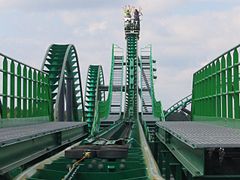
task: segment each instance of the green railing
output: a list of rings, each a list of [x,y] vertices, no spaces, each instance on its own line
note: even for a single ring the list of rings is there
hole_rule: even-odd
[[[192,103],[192,108],[193,120],[197,120],[204,119],[203,117],[209,117],[213,120],[214,119],[240,119],[239,88],[239,53],[238,53],[240,45],[238,45],[215,59],[195,73],[194,72],[193,79],[193,87],[192,94],[193,92]]]
[[[165,120],[165,116],[164,115],[162,106],[161,101],[157,101],[155,97],[154,84],[154,79],[153,64],[152,49],[152,45],[148,45],[150,49],[150,70],[151,88],[152,86],[151,90],[152,104],[153,115],[156,117],[162,119],[160,120]]]
[[[21,118],[27,120],[37,120],[35,119],[44,120],[49,120],[51,112],[50,106],[51,102],[49,95],[49,82],[48,75],[41,71],[27,65],[0,53],[0,98],[2,105],[2,119],[9,119],[13,120],[17,120]],[[3,120],[0,123],[3,124]],[[37,117],[39,118],[32,118]]]

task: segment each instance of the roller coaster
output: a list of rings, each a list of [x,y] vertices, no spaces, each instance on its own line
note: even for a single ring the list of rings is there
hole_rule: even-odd
[[[193,81],[192,94],[179,101],[164,111],[161,102],[156,99],[154,84],[157,78],[155,64],[152,53],[152,46],[148,45],[142,48],[138,48],[138,41],[140,37],[140,19],[135,17],[128,17],[125,21],[126,56],[123,49],[116,44],[112,44],[112,53],[109,85],[105,84],[104,74],[102,65],[90,65],[88,69],[84,95],[80,69],[80,60],[74,45],[70,44],[63,45],[57,44],[50,45],[45,55],[41,70],[32,67],[3,54],[0,54],[0,79],[1,83],[0,102],[0,179],[57,180],[62,179],[66,180],[77,179],[87,180],[98,179],[140,180],[147,179],[185,180],[216,179],[240,179],[240,135],[239,68],[239,45],[224,53],[193,74]],[[169,118],[173,113],[177,114],[181,113],[188,117],[187,121],[181,116],[175,116],[175,120]],[[190,104],[191,110],[186,109]]]

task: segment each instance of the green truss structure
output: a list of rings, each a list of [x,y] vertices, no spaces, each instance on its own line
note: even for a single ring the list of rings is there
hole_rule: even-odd
[[[62,45],[52,44],[48,49],[43,62],[42,69],[45,72],[49,74],[49,80],[51,92],[52,102],[52,107],[54,110],[54,121],[63,121],[67,118],[67,121],[81,121],[84,116],[83,99],[82,88],[78,58],[75,47],[72,45]],[[66,97],[66,116],[64,113],[64,97]]]
[[[126,32],[127,50],[126,69],[126,78],[125,97],[125,108],[124,113],[125,111],[124,118],[127,120],[132,121],[137,118],[138,118],[138,56],[137,51],[138,45],[137,47],[138,37],[138,31],[131,33]]]
[[[86,83],[85,96],[85,119],[88,124],[89,131],[90,131],[92,135],[96,134],[99,130],[100,126],[99,107],[99,101],[105,101],[105,93],[104,91],[100,91],[99,88],[100,85],[104,85],[104,78],[103,73],[102,66],[96,65],[90,65],[88,69],[87,79]]]

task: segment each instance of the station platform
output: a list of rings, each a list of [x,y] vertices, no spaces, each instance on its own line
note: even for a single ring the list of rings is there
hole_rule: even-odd
[[[46,123],[36,124],[32,125],[28,125],[17,127],[0,128],[0,147],[3,145],[5,145],[16,142],[21,141],[23,141],[27,139],[30,139],[42,136],[49,134],[55,133],[72,129],[77,128],[83,127],[85,124],[86,123],[72,122],[48,122]]]
[[[240,129],[233,128],[221,126],[216,124],[210,124],[210,122],[190,121],[167,121],[163,122],[156,122],[157,129],[156,136],[160,142],[160,148],[162,152],[163,157],[167,157],[171,159],[168,163],[169,165],[180,162],[191,174],[194,177],[199,177],[199,179],[209,179],[209,177],[212,179],[228,179],[225,177],[232,177],[232,179],[240,179],[240,160]]]
[[[178,139],[193,148],[214,148],[219,147],[223,148],[240,147],[240,129],[236,129],[232,128],[209,124],[200,122],[184,121],[182,122],[157,122],[157,124],[158,128],[162,129]]]
[[[83,122],[46,122],[43,123],[13,127],[0,128],[0,174],[4,174],[4,173],[29,162],[49,152],[50,152],[70,143],[85,137],[88,134],[87,129],[87,123]]]

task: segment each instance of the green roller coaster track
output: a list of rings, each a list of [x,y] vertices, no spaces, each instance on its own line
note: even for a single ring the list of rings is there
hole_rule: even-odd
[[[86,83],[85,96],[85,119],[88,124],[88,127],[91,132],[92,135],[96,134],[99,130],[100,123],[99,120],[100,119],[99,114],[99,101],[105,101],[105,92],[99,90],[99,86],[102,85],[104,85],[104,78],[103,73],[102,66],[96,65],[90,65],[88,71],[87,79]]]
[[[126,93],[125,102],[125,114],[124,116],[126,120],[132,121],[136,118],[138,117],[138,99],[137,101],[138,95],[138,76],[137,78],[138,70],[138,63],[137,46],[138,36],[137,32],[135,33],[126,34],[127,46],[127,58],[126,65],[127,63],[126,72],[126,84],[125,95]]]
[[[85,113],[84,120],[88,123],[89,136],[88,138],[80,142],[79,147],[90,146],[96,144],[103,148],[110,146],[116,147],[117,143],[122,143],[130,147],[128,151],[128,157],[124,159],[111,162],[93,158],[93,160],[85,160],[82,166],[76,166],[68,171],[65,167],[70,163],[68,159],[61,157],[53,161],[43,169],[39,171],[29,179],[45,179],[48,177],[55,179],[61,178],[68,179],[76,178],[89,179],[94,179],[97,177],[107,179],[148,179],[154,177],[160,177],[154,160],[148,147],[139,119],[138,101],[140,92],[143,87],[139,86],[139,61],[137,44],[139,36],[139,29],[136,29],[135,22],[132,22],[131,28],[133,28],[133,31],[126,30],[127,52],[126,62],[124,63],[124,59],[122,53],[122,49],[115,45],[112,46],[112,62],[110,76],[109,86],[104,86],[104,80],[102,66],[98,65],[90,65],[88,71],[85,93]],[[154,116],[160,120],[162,118],[161,113],[162,110],[160,102],[157,102],[154,95],[154,86],[153,81],[150,82],[151,90],[149,90],[149,95],[153,104],[153,110],[150,114],[154,119]],[[107,121],[112,121],[113,125],[109,125],[107,129],[101,129],[101,124]],[[125,94],[125,108],[122,117],[122,98],[124,92]],[[150,62],[151,78],[153,77],[152,57],[150,57],[149,62]],[[124,64],[126,71],[125,80],[125,86],[123,85],[124,69]],[[53,89],[52,94],[56,91],[55,80],[51,88]],[[97,168],[91,170],[91,166],[95,166],[92,161],[96,162]],[[105,100],[105,92],[106,88],[108,92],[108,96]],[[59,173],[57,177],[53,176],[56,172]],[[144,159],[147,154],[150,159]],[[118,113],[114,112],[117,107]],[[51,78],[51,71],[49,71],[49,74]],[[56,73],[52,75],[52,76],[56,77]],[[57,167],[58,171],[54,171]],[[116,105],[116,100],[118,101]]]
[[[184,108],[192,102],[192,95],[189,95],[180,100],[170,107],[165,111],[165,118],[172,114],[174,112],[182,109],[183,108]]]
[[[108,91],[108,95],[107,100],[103,102],[103,101],[99,103],[99,113],[100,118],[108,118],[109,115],[111,111],[112,98],[113,94],[113,86],[116,82],[113,81],[115,80],[120,82],[118,82],[120,85],[120,96],[121,96],[120,100],[121,102],[122,97],[122,93],[123,77],[123,64],[124,58],[121,53],[122,53],[122,48],[114,44],[112,46],[112,52],[111,67],[109,83]],[[114,74],[114,69],[115,69],[118,68],[120,71],[121,69],[120,76],[121,77],[116,77],[115,78],[116,74]],[[122,102],[121,104],[120,102],[120,111],[121,111]],[[116,58],[120,58],[121,59],[116,59]],[[121,79],[116,79],[116,78],[120,78]],[[117,67],[114,66],[116,66],[117,63]],[[119,54],[120,51],[120,56]],[[121,115],[121,112],[119,112],[120,113]]]
[[[161,92],[155,89],[156,73],[156,62],[153,58],[151,45],[147,45],[138,51],[138,44],[140,29],[139,11],[135,8],[134,17],[130,16],[131,8],[127,8],[125,18],[126,59],[124,56],[123,49],[115,44],[112,45],[112,52],[109,85],[105,84],[103,69],[102,65],[90,65],[88,69],[84,97],[83,93],[79,61],[75,47],[70,44],[62,45],[53,43],[47,51],[40,71],[0,53],[0,80],[1,85],[0,98],[0,179],[20,179],[39,180],[48,179],[55,180],[62,179],[66,180],[75,179],[97,179],[142,180],[146,179],[187,180],[217,180],[240,179],[240,141],[239,60],[239,45],[224,53],[193,74],[192,94],[180,100],[164,112],[160,101],[156,99],[156,92]],[[191,121],[183,121],[180,117],[174,122],[167,119],[172,113],[182,110],[189,112],[184,108],[191,103]]]
[[[80,73],[78,58],[76,50],[73,45],[60,45],[54,44],[49,47],[45,56],[44,61],[42,66],[42,70],[49,74],[49,79],[51,92],[52,102],[52,107],[54,110],[54,121],[64,121],[65,118],[67,121],[81,121],[84,116],[83,100],[82,87]],[[66,118],[64,112],[64,97],[66,97]]]

